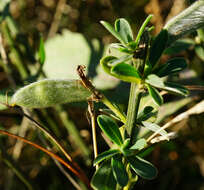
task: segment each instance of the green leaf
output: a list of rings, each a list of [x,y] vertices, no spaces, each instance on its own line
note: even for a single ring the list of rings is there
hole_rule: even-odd
[[[92,186],[94,190],[115,190],[116,188],[116,183],[117,185],[115,178],[114,178],[110,162],[105,162],[98,168],[92,178],[91,182],[91,186]]]
[[[110,43],[110,48],[114,48],[121,52],[129,54],[131,54],[135,51],[130,49],[129,49],[121,44],[119,43],[112,43],[111,45]]]
[[[124,41],[126,45],[128,43],[132,41],[133,41],[133,34],[130,26],[128,22],[128,21],[123,18],[119,18],[121,19],[117,19],[115,22],[115,31],[119,33],[123,40],[123,43]]]
[[[203,61],[204,61],[204,46],[196,46],[195,49],[195,51],[198,57]]]
[[[165,87],[163,88],[162,89],[170,92],[176,94],[184,96],[188,96],[189,92],[188,89],[183,86],[176,83],[168,82],[163,83],[165,84]]]
[[[118,63],[122,63],[128,61],[132,58],[132,55],[125,55],[121,57],[116,59],[117,60],[110,61],[109,66],[114,66],[118,64]]]
[[[164,50],[164,54],[173,55],[181,53],[181,52],[186,50],[190,48],[191,46],[195,45],[195,44],[194,40],[190,39],[186,38],[188,39],[180,39],[174,42],[171,46]]]
[[[51,79],[47,79],[32,83],[31,84],[19,89],[16,93],[12,96],[11,103],[12,104],[20,106],[27,108],[43,108],[53,106],[60,104],[68,103],[73,102],[77,102],[82,101],[87,99],[91,94],[87,89],[82,86],[79,80],[67,80],[55,79],[57,80]]]
[[[160,106],[161,105],[163,104],[163,98],[162,97],[157,90],[158,89],[156,89],[153,87],[147,84],[146,85],[148,89],[149,94],[150,94],[154,101],[154,103],[155,103]]]
[[[141,78],[138,71],[137,70],[137,69],[130,65],[125,63],[120,63],[116,65],[111,68],[111,73],[116,77],[124,81],[129,82],[134,82],[139,83],[141,79]]]
[[[137,47],[140,41],[142,36],[145,31],[147,25],[150,21],[153,16],[154,15],[149,14],[151,15],[148,15],[148,16],[145,20],[140,28],[136,38],[135,40],[136,44],[136,48]]]
[[[142,158],[147,156],[153,152],[154,149],[155,151],[155,145],[152,145],[143,150],[138,153],[138,156]]]
[[[204,28],[201,28],[197,30],[197,33],[200,41],[203,42],[204,42]]]
[[[123,144],[121,148],[124,150],[128,148],[130,144],[131,141],[130,138],[126,138],[123,143]]]
[[[138,124],[139,123],[142,121],[148,120],[150,118],[156,115],[158,113],[156,112],[152,112],[154,108],[150,106],[145,107],[141,112],[139,112],[137,120]]]
[[[168,32],[169,37],[168,42],[168,46],[178,39],[185,35],[194,31],[204,26],[204,2],[203,0],[199,0],[197,1],[189,7],[183,11],[178,15],[169,20],[164,27]]]
[[[164,86],[163,80],[156,75],[152,74],[150,75],[148,75],[147,79],[144,81],[154,87],[159,88],[165,87]]]
[[[142,139],[137,140],[135,144],[129,148],[132,150],[141,150],[147,146],[147,143],[145,139],[144,138],[140,138]]]
[[[121,152],[117,149],[111,149],[109,150],[104,152],[98,155],[95,159],[93,165],[94,163],[94,166],[98,164],[103,161],[103,160],[108,159]]]
[[[152,71],[152,66],[149,61],[148,59],[145,64],[144,73],[144,77],[145,79],[147,75],[148,76]]]
[[[164,64],[163,64],[154,71],[155,74],[160,77],[168,76],[168,75],[179,72],[186,68],[187,67],[187,63],[186,63],[185,59],[181,58],[174,58],[168,61]]]
[[[156,132],[160,130],[162,128],[160,126],[154,123],[146,122],[145,121],[141,123],[145,126],[143,127],[145,127],[150,130],[154,132]],[[168,140],[170,140],[167,138],[167,134],[168,134],[165,130],[161,130],[158,134],[159,134],[163,136]]]
[[[150,49],[150,51],[149,60],[152,66],[152,68],[155,66],[162,54],[166,46],[166,45],[168,38],[168,34],[166,30],[162,30],[156,37]]]
[[[152,179],[156,177],[157,175],[157,170],[154,165],[147,161],[137,156],[131,156],[133,157],[128,157],[127,159],[130,164],[131,168],[135,171],[136,174],[145,179]]]
[[[107,57],[103,57],[100,61],[100,64],[104,71],[109,74],[112,75],[113,75],[111,72],[111,67],[112,69],[111,65],[111,61],[112,62],[117,60],[117,57],[113,56],[105,56]]]
[[[122,157],[119,155],[117,155],[113,157],[111,161],[112,171],[113,169],[113,174],[118,184],[122,187],[126,186],[128,182],[129,178],[128,180],[128,175],[125,167],[122,161]]]
[[[45,51],[45,50],[43,38],[41,35],[39,48],[38,52],[39,62],[42,66],[44,63],[46,58]]]
[[[127,45],[131,50],[132,48],[133,53],[136,49],[137,45],[138,44],[134,41],[132,41],[128,43]]]
[[[113,26],[107,22],[105,21],[100,21],[100,22],[109,32],[123,44],[125,45],[126,43],[123,38],[120,34],[121,33],[116,32]]]
[[[99,125],[102,130],[109,138],[111,140],[116,144],[119,146],[121,146],[123,143],[121,134],[119,130],[119,128],[116,122],[111,118],[105,115],[99,115],[97,118],[98,125]]]

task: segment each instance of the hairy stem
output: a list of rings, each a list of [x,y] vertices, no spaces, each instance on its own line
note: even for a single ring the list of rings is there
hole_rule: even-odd
[[[142,90],[140,83],[139,85],[135,83],[131,83],[130,94],[128,106],[127,116],[126,129],[127,132],[130,137],[134,126],[136,126],[136,122],[139,106],[142,95],[143,89]]]

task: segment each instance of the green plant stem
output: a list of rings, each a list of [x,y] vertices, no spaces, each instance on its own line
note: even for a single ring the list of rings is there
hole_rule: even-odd
[[[131,83],[130,94],[128,106],[127,116],[126,129],[129,136],[131,136],[131,133],[133,128],[136,124],[136,122],[139,106],[142,95],[143,89],[140,87],[142,86],[135,83]]]
[[[56,145],[62,152],[65,156],[71,163],[81,174],[82,175],[86,178],[86,176],[84,172],[79,166],[71,157],[64,148],[54,136],[39,123],[33,119],[28,115],[24,113],[20,113],[22,114],[27,118],[34,123],[36,127],[45,133]]]
[[[15,47],[14,42],[11,35],[6,22],[2,23],[2,28],[1,26],[2,32],[4,36],[7,41],[7,42],[10,47],[11,52],[9,56],[12,61],[16,66],[20,74],[22,79],[24,79],[28,77],[28,73],[22,62],[20,58],[20,56]]]
[[[115,115],[119,117],[124,124],[126,123],[126,116],[115,106],[104,96],[103,97],[101,100],[103,103],[104,104],[115,113]]]
[[[123,189],[118,183],[116,186],[116,190],[123,190]]]
[[[52,117],[51,118],[48,112],[49,111],[45,109],[41,109],[40,111],[42,115],[46,120],[46,121],[51,128],[54,133],[58,138],[61,137],[61,134],[58,127]]]
[[[132,82],[131,84],[130,91],[128,107],[127,113],[126,130],[129,136],[133,135],[132,134],[132,131],[135,126],[136,128],[136,121],[139,108],[139,106],[143,91],[143,85]],[[135,68],[136,68],[141,65],[141,60],[139,59],[134,59],[133,62]]]
[[[12,159],[10,158],[9,157],[3,147],[0,145],[1,150],[0,151],[0,160],[2,160],[16,175],[24,184],[27,188],[29,190],[33,190],[32,184],[28,181],[22,172],[18,167],[16,167]]]
[[[23,175],[24,174],[20,174],[22,173],[12,164],[12,162],[5,158],[2,158],[3,162],[10,168],[12,169],[12,170],[20,180],[24,183],[28,190],[33,190],[33,188],[31,184],[29,182]]]
[[[69,120],[68,116],[65,110],[60,106],[56,106],[55,108],[56,110],[59,114],[59,116],[63,124],[66,128],[71,136],[72,136],[74,141],[75,141],[75,143],[80,149],[86,158],[87,163],[89,163],[89,159],[90,151],[86,144],[83,141],[78,131],[78,130],[74,124],[71,120]]]

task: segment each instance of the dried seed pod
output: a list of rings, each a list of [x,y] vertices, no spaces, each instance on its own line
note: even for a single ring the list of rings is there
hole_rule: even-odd
[[[87,99],[91,94],[81,83],[79,80],[74,80],[50,79],[47,79],[32,83],[18,90],[12,97],[10,105],[16,105],[21,106],[27,108],[41,108],[50,107],[59,104],[82,101]]]

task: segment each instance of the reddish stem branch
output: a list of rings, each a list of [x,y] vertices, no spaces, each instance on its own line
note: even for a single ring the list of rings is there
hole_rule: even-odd
[[[65,166],[67,168],[73,173],[82,181],[90,188],[88,189],[91,189],[89,181],[83,176],[74,168],[68,163],[63,160],[62,158],[48,150],[41,146],[35,143],[24,138],[13,134],[6,131],[0,130],[0,134],[6,135],[10,137],[15,138],[15,139],[23,141],[25,143],[29,144],[34,147],[42,151],[47,154],[51,157],[55,159]]]

